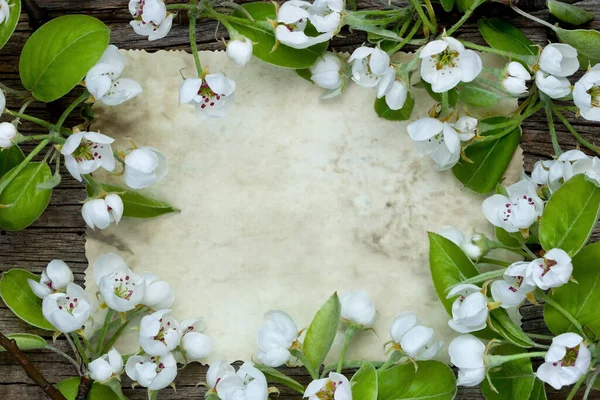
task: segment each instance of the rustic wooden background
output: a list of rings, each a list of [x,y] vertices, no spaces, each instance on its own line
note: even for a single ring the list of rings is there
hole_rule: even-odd
[[[81,202],[85,197],[83,186],[64,172],[62,185],[55,189],[50,205],[41,218],[32,226],[21,232],[0,231],[0,272],[17,267],[40,273],[49,261],[56,258],[66,261],[74,270],[76,281],[82,285],[87,262],[84,251],[85,225],[80,215]],[[80,13],[94,16],[105,22],[112,30],[111,42],[121,48],[154,50],[161,49],[189,49],[187,28],[185,24],[176,23],[168,37],[160,41],[150,42],[135,34],[129,25],[130,17],[125,0],[36,0],[37,7],[30,6],[28,10],[24,9],[16,32],[0,53],[0,82],[12,88],[21,88],[17,70],[20,51],[33,30],[46,20],[66,14]],[[0,396],[4,399],[41,399],[45,396],[39,388],[32,383],[21,369],[5,352],[0,357]],[[529,172],[533,164],[540,158],[549,158],[552,150],[545,117],[541,112],[523,123],[522,145],[525,155],[525,167]],[[180,371],[177,381],[177,394],[170,389],[161,392],[160,399],[204,398],[204,388],[194,386],[205,378],[205,368],[195,363]],[[523,30],[534,42],[542,44],[554,39],[547,30],[521,17],[500,4],[485,4],[476,14],[502,16]],[[76,374],[75,368],[55,353],[30,353],[30,359],[53,384]],[[222,44],[216,42],[215,37],[226,37],[226,32],[213,21],[205,21],[197,24],[198,48],[206,50],[222,49]],[[17,318],[0,301],[0,330],[5,333],[30,332],[50,339],[50,333],[29,327]],[[539,307],[525,306],[522,310],[526,331],[534,333],[547,333]],[[56,121],[68,100],[49,104],[35,103],[29,107],[28,112],[51,121]],[[337,50],[351,50],[365,41],[365,36],[359,32],[347,33],[335,39],[331,47]],[[573,124],[588,141],[597,142],[599,125],[571,117]],[[519,5],[540,18],[555,22],[545,9],[545,0],[526,0]],[[576,4],[596,14],[596,20],[588,24],[595,29],[600,29],[600,0],[587,0]],[[142,388],[130,389],[131,382],[124,375],[123,384],[126,397],[133,399],[146,399],[146,393]],[[474,20],[460,29],[460,37],[481,43]],[[564,150],[575,148],[577,143],[562,125],[558,124],[559,138]],[[483,399],[479,390],[460,388],[457,399]],[[381,7],[388,0],[359,0],[359,8]],[[281,387],[280,399],[300,399],[299,395]],[[35,126],[26,123],[21,126],[22,133],[45,133]],[[291,371],[300,382],[307,383],[310,379],[300,368]],[[448,26],[460,16],[455,12],[439,18]],[[565,399],[567,391],[551,392],[550,399]],[[60,338],[56,345],[68,352],[68,345]],[[19,104],[9,99],[8,109],[18,109]],[[590,398],[600,399],[600,392],[595,392]],[[595,231],[594,240],[599,237],[600,231]],[[80,122],[75,119],[70,119],[75,124]]]

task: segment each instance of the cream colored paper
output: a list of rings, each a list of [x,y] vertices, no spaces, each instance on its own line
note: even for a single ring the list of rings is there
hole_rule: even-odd
[[[150,195],[169,202],[183,211],[151,220],[126,220],[104,231],[89,232],[86,248],[90,266],[103,253],[112,251],[122,256],[135,271],[152,271],[168,281],[177,293],[173,310],[176,318],[204,317],[216,347],[209,359],[248,359],[256,350],[255,338],[265,312],[275,308],[287,311],[296,321],[299,328],[307,327],[318,308],[335,291],[342,293],[358,288],[367,290],[377,302],[378,316],[375,331],[359,333],[349,353],[349,358],[385,359],[381,346],[389,340],[388,329],[396,313],[412,310],[447,343],[454,336],[447,324],[449,318],[434,292],[429,271],[427,233],[448,225],[492,233],[481,212],[482,198],[464,189],[449,171],[437,173],[431,160],[418,156],[406,131],[407,122],[392,122],[379,119],[373,110],[375,91],[351,84],[340,99],[319,101],[321,90],[297,76],[293,71],[274,67],[254,59],[246,68],[235,67],[222,52],[202,52],[201,59],[213,72],[222,71],[237,82],[235,103],[226,119],[204,121],[197,118],[192,107],[178,104],[178,89],[183,76],[194,76],[193,58],[185,52],[126,52],[126,74],[137,79],[145,89],[143,95],[118,107],[94,106],[97,117],[94,128],[117,139],[116,146],[128,147],[127,138],[159,149],[169,158],[169,176],[146,191]],[[425,116],[433,102],[422,89],[415,89],[416,104],[414,118]],[[510,180],[515,180],[522,163],[518,155]],[[89,269],[87,277],[88,291],[97,291]],[[333,359],[339,354],[342,335],[338,335]],[[134,332],[126,341],[135,344]]]

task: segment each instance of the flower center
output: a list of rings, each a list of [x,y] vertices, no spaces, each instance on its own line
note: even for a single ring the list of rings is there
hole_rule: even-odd
[[[562,360],[558,362],[553,363],[554,366],[560,365],[562,367],[570,367],[575,365],[578,356],[580,345],[578,345],[575,347],[566,349],[566,353]]]
[[[204,109],[212,107],[219,106],[219,104],[226,96],[223,94],[216,94],[209,86],[204,80],[197,94],[202,98],[200,106],[201,109]]]
[[[543,261],[543,263],[539,264],[539,267],[543,268],[542,277],[546,275],[551,269],[554,266],[558,264],[557,261],[549,259],[544,258]]]
[[[114,293],[117,297],[129,300],[134,292],[135,288],[135,283],[131,281],[130,276],[128,275],[124,276],[124,278],[122,274],[114,274]]]
[[[161,326],[158,333],[154,336],[154,340],[165,342],[165,336],[166,330],[171,329],[171,323],[172,322],[168,321],[165,323],[163,323],[163,319],[162,318],[158,321],[161,323]]]
[[[514,293],[516,293],[522,284],[524,279],[523,276],[515,276],[516,280],[509,288],[510,291]]]
[[[594,107],[600,107],[600,86],[595,85],[586,92],[591,95],[591,105]]]
[[[135,12],[133,15],[134,18],[141,17],[141,16],[143,13],[143,8],[145,4],[145,0],[142,0],[138,1],[135,7]]]
[[[77,148],[72,154],[76,161],[79,162],[88,161],[96,159],[102,159],[102,156],[99,152],[104,149],[104,146],[84,139]]]
[[[335,392],[338,386],[343,384],[342,383],[341,381],[335,382],[329,380],[326,384],[324,388],[316,394],[317,398],[321,400],[334,400],[335,396]]]
[[[59,310],[62,310],[67,312],[72,315],[74,311],[78,308],[79,304],[79,302],[78,298],[74,297],[67,296],[59,299],[57,301],[58,306]]]
[[[436,69],[439,70],[443,69],[444,67],[448,67],[452,68],[456,67],[456,60],[460,54],[458,52],[447,48],[443,51],[435,55],[436,61]]]

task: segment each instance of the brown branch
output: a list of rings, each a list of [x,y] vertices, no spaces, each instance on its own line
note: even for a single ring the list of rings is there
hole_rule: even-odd
[[[86,376],[82,376],[78,390],[77,396],[76,396],[75,400],[86,400],[88,394],[92,386],[93,382],[93,380],[92,380]]]
[[[40,386],[45,393],[53,400],[67,400],[54,386],[50,384],[34,365],[30,363],[29,359],[26,356],[18,347],[14,339],[10,339],[0,332],[0,345],[5,348],[8,353],[18,362],[25,371],[30,379],[39,386]]]

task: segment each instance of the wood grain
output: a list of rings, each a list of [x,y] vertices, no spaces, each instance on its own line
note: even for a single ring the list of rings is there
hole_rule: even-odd
[[[21,232],[0,231],[0,272],[13,268],[24,268],[38,274],[50,260],[57,258],[65,260],[73,269],[78,283],[82,283],[87,262],[85,256],[85,225],[80,215],[80,202],[86,198],[81,184],[70,177],[65,171],[61,185],[55,189],[48,209],[34,225]],[[85,13],[103,20],[112,30],[111,42],[121,48],[154,50],[163,49],[189,49],[187,26],[176,24],[168,37],[160,41],[150,42],[134,34],[128,23],[130,19],[126,0],[36,0],[44,18],[54,18],[64,14]],[[18,73],[18,56],[36,21],[30,19],[24,9],[15,33],[9,42],[0,52],[0,81],[11,88],[20,88]],[[44,399],[44,394],[6,354],[0,355],[0,395],[5,399]],[[549,158],[552,152],[545,115],[539,114],[523,123],[522,145],[525,156],[525,167],[528,172],[539,158]],[[194,363],[179,372],[176,392],[166,389],[159,394],[161,399],[202,399],[206,390],[195,385],[205,379],[206,368]],[[498,4],[486,4],[475,14],[480,15],[502,16],[524,31],[533,41],[542,45],[553,38],[546,30],[513,13],[507,8]],[[75,368],[54,353],[31,352],[30,358],[50,382],[58,382],[76,373]],[[222,44],[214,40],[228,34],[213,21],[203,21],[197,27],[198,45],[201,50],[222,49]],[[38,334],[50,340],[50,333],[29,327],[13,315],[4,304],[0,303],[0,328],[4,333],[26,332]],[[36,103],[27,110],[32,114],[48,120],[56,120],[68,102],[77,96],[76,92],[66,99],[45,105]],[[524,328],[530,333],[548,333],[543,321],[541,308],[529,305],[522,308]],[[365,41],[365,36],[359,32],[345,32],[333,41],[332,47],[338,51],[351,50]],[[599,125],[569,116],[572,123],[588,141],[597,142]],[[518,4],[540,18],[556,22],[544,9],[545,0],[527,0]],[[596,20],[590,23],[589,28],[600,29],[600,0],[586,0],[576,4],[596,14]],[[460,38],[481,43],[476,24],[471,21],[460,30]],[[564,149],[576,148],[577,143],[562,125],[557,125],[559,140]],[[145,389],[130,389],[131,383],[124,375],[123,385],[126,396],[132,399],[146,399]],[[478,389],[460,388],[457,399],[471,400],[484,398]],[[286,371],[305,385],[311,380],[301,368]],[[280,399],[300,399],[301,396],[280,386]],[[45,133],[32,124],[24,123],[19,129],[24,133]],[[382,2],[375,0],[360,0],[359,8],[381,7]],[[450,26],[460,16],[456,13],[442,15],[443,26]],[[567,392],[550,391],[549,399],[564,399]],[[67,343],[59,338],[55,346],[69,352]],[[16,108],[20,105],[9,98],[8,108]],[[72,116],[67,122],[74,125],[80,122]],[[589,398],[600,399],[600,394],[596,392]],[[598,240],[600,232],[596,231],[592,240]]]

